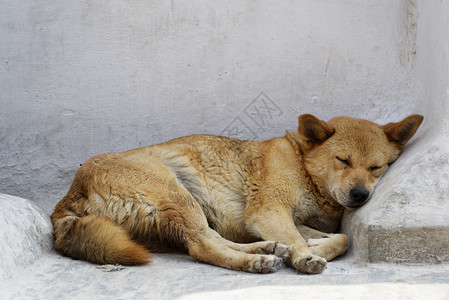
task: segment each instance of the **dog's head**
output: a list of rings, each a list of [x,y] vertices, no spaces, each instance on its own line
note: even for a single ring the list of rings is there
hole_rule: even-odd
[[[405,145],[413,136],[424,119],[421,115],[412,115],[397,123],[392,123],[382,126],[366,120],[343,117],[337,117],[327,122],[322,121],[311,115],[303,115],[299,117],[298,141],[303,157],[305,166],[315,184],[323,191],[334,198],[337,202],[347,208],[354,209],[359,207],[366,203],[372,194],[376,185],[380,178],[387,170],[390,164],[394,162],[400,155]]]

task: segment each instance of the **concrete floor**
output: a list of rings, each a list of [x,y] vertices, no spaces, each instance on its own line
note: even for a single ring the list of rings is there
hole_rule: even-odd
[[[51,249],[32,264],[16,272],[14,276],[0,284],[0,299],[185,299],[296,299],[300,298],[321,299],[449,299],[449,264],[403,266],[392,264],[357,264],[348,256],[330,262],[326,271],[319,275],[309,275],[297,274],[293,269],[285,267],[273,274],[251,274],[229,270],[197,262],[188,256],[179,254],[155,254],[153,262],[148,265],[136,267],[129,267],[116,271],[109,271],[92,264],[63,257]]]
[[[146,266],[117,268],[110,270],[101,266],[64,257],[53,250],[52,226],[48,216],[37,206],[25,199],[0,193],[0,299],[170,299],[234,299],[295,299],[299,298],[316,299],[449,299],[449,264],[423,265],[369,264],[361,263],[353,246],[347,254],[328,263],[328,268],[321,275],[308,275],[298,274],[291,268],[285,267],[273,274],[255,274],[233,271],[198,262],[189,256],[180,254],[154,254],[154,260]]]

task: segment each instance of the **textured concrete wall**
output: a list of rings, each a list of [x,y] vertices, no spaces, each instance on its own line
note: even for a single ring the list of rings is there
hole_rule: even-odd
[[[195,133],[221,134],[251,139],[262,139],[283,135],[286,129],[295,129],[297,116],[303,113],[312,113],[326,120],[336,115],[349,115],[384,122],[400,119],[411,113],[422,113],[427,117],[423,128],[417,138],[441,124],[446,105],[441,97],[447,87],[446,64],[446,47],[435,49],[427,44],[426,36],[434,33],[425,28],[432,19],[432,15],[420,15],[421,4],[448,11],[441,2],[372,0],[362,1],[318,1],[312,0],[272,2],[247,0],[235,2],[197,0],[193,1],[129,1],[119,0],[97,1],[0,1],[0,87],[0,192],[17,195],[34,200],[48,212],[66,192],[80,163],[95,154],[123,150],[160,142],[179,136]],[[423,20],[417,28],[415,20]]]
[[[355,213],[347,213],[344,219],[343,229],[353,237],[352,251],[361,261],[382,262],[426,263],[439,263],[449,261],[449,126],[448,92],[449,72],[448,66],[449,56],[449,4],[445,1],[423,1],[403,1],[401,20],[406,33],[403,46],[410,49],[408,57],[404,62],[406,67],[403,71],[414,79],[413,83],[423,87],[424,93],[419,101],[423,106],[420,110],[426,117],[426,125],[420,129],[420,135],[406,150],[401,158],[394,164],[382,180],[370,202]]]

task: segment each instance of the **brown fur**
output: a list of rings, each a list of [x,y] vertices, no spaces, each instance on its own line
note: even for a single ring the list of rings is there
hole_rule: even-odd
[[[346,252],[348,238],[342,234],[330,234],[337,230],[344,208],[354,209],[364,204],[371,195],[378,180],[392,162],[398,158],[405,144],[415,133],[422,121],[422,116],[413,115],[398,123],[391,123],[383,126],[364,120],[338,116],[327,123],[309,115],[301,115],[298,130],[283,137],[264,141],[242,141],[230,138],[206,135],[196,135],[179,138],[165,143],[124,152],[99,155],[90,159],[80,168],[68,193],[57,205],[51,217],[55,228],[55,248],[65,255],[98,263],[144,264],[152,259],[149,249],[156,250],[171,247],[186,250],[195,259],[227,268],[252,272],[273,272],[281,266],[280,257],[299,271],[305,273],[319,273],[323,271],[327,261]]]

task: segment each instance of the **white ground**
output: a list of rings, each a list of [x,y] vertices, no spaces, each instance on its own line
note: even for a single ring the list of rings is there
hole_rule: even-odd
[[[449,264],[402,266],[391,264],[367,264],[355,263],[357,255],[346,255],[329,263],[323,274],[317,275],[298,274],[291,268],[285,267],[273,274],[252,274],[224,269],[195,261],[190,256],[178,254],[155,254],[154,260],[148,265],[136,267],[114,268],[100,268],[96,265],[61,256],[52,249],[52,227],[48,216],[41,209],[25,199],[0,194],[0,265],[0,299],[172,299],[182,297],[188,299],[296,299],[301,297],[309,299],[395,299],[423,299],[423,295],[430,299],[449,299]]]
[[[273,274],[251,274],[229,270],[197,262],[188,256],[176,254],[156,254],[153,262],[146,266],[126,267],[122,270],[107,272],[92,264],[63,257],[56,253],[48,252],[35,263],[16,273],[14,277],[0,284],[0,299],[175,299],[179,297],[186,299],[348,299],[449,299],[449,265],[419,266],[403,266],[380,264],[358,265],[345,258],[330,262],[326,271],[319,275],[306,275],[298,274],[291,268],[284,268]]]

